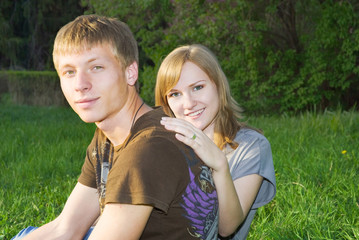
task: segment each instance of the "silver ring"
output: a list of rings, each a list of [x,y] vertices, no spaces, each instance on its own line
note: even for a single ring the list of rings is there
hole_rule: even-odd
[[[194,140],[196,139],[196,134],[194,133],[191,139]]]

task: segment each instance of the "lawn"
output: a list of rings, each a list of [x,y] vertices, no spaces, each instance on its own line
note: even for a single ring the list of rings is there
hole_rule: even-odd
[[[327,111],[321,114],[307,113],[293,117],[285,115],[273,117],[252,117],[248,119],[251,125],[261,128],[271,144],[277,179],[277,195],[271,203],[259,209],[247,239],[359,239],[359,150],[359,112]],[[95,128],[93,124],[84,124],[71,109],[63,107],[33,107],[0,105],[0,228],[0,240],[7,240],[28,225],[39,226],[56,217],[60,212],[79,175],[85,155],[86,148],[90,141]]]

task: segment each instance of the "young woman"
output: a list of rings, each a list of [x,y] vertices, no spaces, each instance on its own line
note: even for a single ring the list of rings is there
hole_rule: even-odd
[[[275,197],[276,190],[275,175],[270,144],[267,139],[258,131],[239,121],[241,117],[241,110],[237,103],[231,96],[228,82],[214,54],[207,48],[201,45],[190,45],[176,48],[163,61],[158,72],[155,92],[156,96],[156,105],[162,106],[167,114],[177,118],[162,118],[161,124],[167,129],[176,132],[176,138],[194,149],[196,153],[212,170],[213,179],[217,189],[219,204],[219,232],[222,237],[230,237],[227,239],[245,239],[257,209],[271,201]]]

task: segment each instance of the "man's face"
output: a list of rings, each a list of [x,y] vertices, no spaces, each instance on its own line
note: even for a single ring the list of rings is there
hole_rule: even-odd
[[[57,70],[60,80],[62,90],[68,102],[73,109],[80,117],[84,122],[101,122],[117,114],[122,109],[126,102],[128,95],[128,88],[127,79],[121,63],[116,58],[108,45],[99,45],[87,50],[77,53],[62,55],[58,56],[57,66]]]

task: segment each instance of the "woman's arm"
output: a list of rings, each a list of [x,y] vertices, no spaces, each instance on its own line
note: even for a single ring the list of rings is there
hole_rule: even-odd
[[[233,233],[244,220],[250,209],[250,208],[254,201],[260,187],[263,178],[256,174],[246,176],[238,179],[233,182],[230,172],[228,162],[224,153],[216,146],[212,140],[201,131],[185,120],[173,118],[164,118],[161,122],[165,127],[166,129],[177,132],[176,138],[180,141],[193,148],[196,153],[202,160],[202,161],[212,169],[213,178],[216,186],[219,203],[219,234],[222,236],[227,236]],[[196,139],[192,138],[193,134],[196,134]]]

